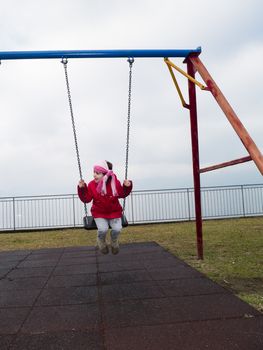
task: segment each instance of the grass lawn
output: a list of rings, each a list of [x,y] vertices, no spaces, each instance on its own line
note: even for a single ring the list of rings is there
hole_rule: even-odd
[[[196,253],[195,222],[190,222],[134,226],[130,226],[124,229],[121,236],[121,243],[155,241],[173,254],[184,260],[189,264],[196,268],[218,283],[231,290],[241,298],[263,312],[263,217],[220,220],[203,221],[204,256],[204,260],[197,260]],[[69,229],[65,230],[43,231],[36,232],[8,233],[0,234],[0,250],[35,249],[46,247],[56,247],[90,245],[94,245],[96,240],[96,232],[82,229]]]

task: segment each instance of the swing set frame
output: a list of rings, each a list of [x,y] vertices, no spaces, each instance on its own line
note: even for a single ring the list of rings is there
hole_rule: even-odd
[[[144,50],[71,50],[49,51],[8,51],[0,52],[0,61],[5,60],[30,59],[57,59],[86,58],[163,58],[168,68],[177,91],[183,107],[189,109],[190,117],[193,174],[194,186],[195,210],[197,253],[198,259],[204,259],[203,246],[202,223],[200,174],[209,171],[253,160],[259,171],[263,176],[263,157],[261,153],[225,97],[200,59],[201,47],[194,49]],[[199,154],[198,127],[196,95],[196,86],[211,93],[234,129],[249,154],[244,157],[200,169]],[[189,103],[186,103],[184,99],[174,73],[174,69],[188,79],[188,87]],[[184,62],[187,66],[187,73],[177,66],[168,58],[184,58]],[[197,71],[205,83],[205,85],[198,82],[195,78]]]

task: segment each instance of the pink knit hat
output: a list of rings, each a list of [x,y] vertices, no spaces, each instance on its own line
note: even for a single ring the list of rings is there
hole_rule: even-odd
[[[116,187],[116,182],[115,180],[116,176],[111,169],[110,171],[107,162],[104,160],[100,160],[102,161],[98,161],[94,166],[93,170],[104,175],[102,179],[99,182],[97,186],[97,192],[101,193],[103,195],[107,194],[107,190],[106,185],[108,178],[111,177],[111,187],[113,196],[118,196],[118,193]]]

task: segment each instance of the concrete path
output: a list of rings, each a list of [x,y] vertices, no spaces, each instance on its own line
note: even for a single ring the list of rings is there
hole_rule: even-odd
[[[263,314],[259,312],[166,251],[154,242],[122,245],[120,254],[116,256],[111,255],[103,256],[92,247],[81,247],[0,252],[0,350],[6,350],[107,350],[208,350],[263,350]]]

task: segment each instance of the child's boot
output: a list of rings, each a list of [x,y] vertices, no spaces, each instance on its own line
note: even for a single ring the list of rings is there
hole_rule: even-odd
[[[99,238],[98,236],[97,240],[97,244],[99,249],[102,254],[108,254],[109,252],[109,250],[106,242],[106,238],[105,237],[103,238]]]
[[[116,239],[111,239],[111,248],[112,254],[116,255],[117,254],[119,253],[119,245],[118,238],[114,238]]]

